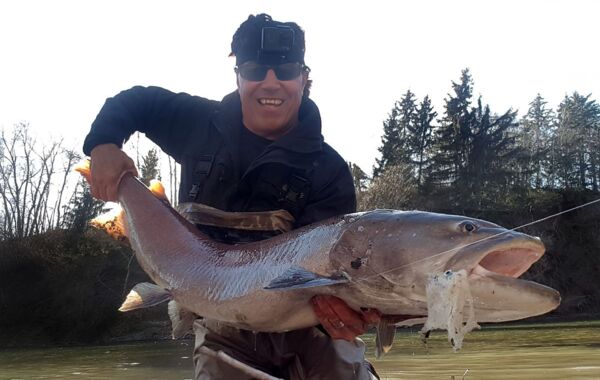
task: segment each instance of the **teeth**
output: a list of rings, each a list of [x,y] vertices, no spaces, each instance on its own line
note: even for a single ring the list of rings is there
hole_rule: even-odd
[[[260,99],[259,100],[260,104],[265,105],[273,105],[278,106],[282,104],[283,102],[283,100],[279,99],[266,98],[262,98]]]

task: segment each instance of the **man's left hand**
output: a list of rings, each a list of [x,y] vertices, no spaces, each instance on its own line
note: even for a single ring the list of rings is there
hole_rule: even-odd
[[[381,314],[377,309],[364,309],[360,311],[356,311],[348,306],[344,301],[337,297],[326,295],[316,295],[311,300],[311,304],[318,319],[321,324],[333,339],[343,339],[349,341],[354,340],[357,336],[361,335],[367,330],[368,326],[379,322]]]

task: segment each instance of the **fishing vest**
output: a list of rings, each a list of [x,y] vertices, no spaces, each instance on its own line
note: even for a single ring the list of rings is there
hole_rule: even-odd
[[[286,210],[297,220],[304,208],[310,191],[314,172],[312,162],[316,160],[318,153],[308,159],[312,163],[300,169],[277,162],[266,162],[242,176],[240,169],[220,137],[215,135],[210,141],[196,142],[193,148],[194,152],[183,155],[181,162],[181,178],[179,194],[179,203],[201,203],[225,211],[250,212],[280,210]],[[226,243],[235,243],[260,240],[277,235],[281,231],[249,231],[198,225],[201,230],[213,238]]]

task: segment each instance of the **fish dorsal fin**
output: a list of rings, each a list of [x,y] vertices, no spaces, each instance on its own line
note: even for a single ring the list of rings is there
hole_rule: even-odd
[[[342,276],[330,277],[325,277],[297,267],[290,268],[280,276],[271,281],[264,289],[271,290],[286,290],[315,287],[326,286],[337,284],[347,283],[348,279]]]
[[[118,310],[124,312],[154,306],[172,299],[172,296],[169,291],[157,285],[145,282],[138,284],[130,291],[125,300]]]
[[[227,212],[199,203],[185,202],[177,205],[176,209],[182,216],[192,223],[210,226],[232,228],[240,230],[261,231],[271,231],[288,232],[293,229],[294,218],[287,210],[280,210],[256,212]]]
[[[376,328],[376,348],[375,355],[377,359],[381,358],[391,349],[396,331],[396,327],[394,323],[393,324],[394,320],[385,316],[382,316]]]

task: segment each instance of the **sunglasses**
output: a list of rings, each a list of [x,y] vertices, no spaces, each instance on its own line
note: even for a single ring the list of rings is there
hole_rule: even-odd
[[[291,80],[296,78],[305,70],[309,70],[308,67],[296,62],[292,63],[286,63],[275,65],[260,64],[252,62],[247,62],[235,67],[235,72],[239,74],[244,79],[251,81],[263,81],[266,77],[269,68],[273,70],[278,80],[283,81]]]

